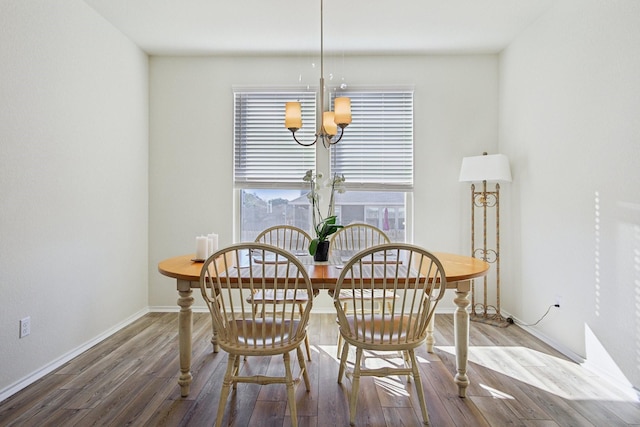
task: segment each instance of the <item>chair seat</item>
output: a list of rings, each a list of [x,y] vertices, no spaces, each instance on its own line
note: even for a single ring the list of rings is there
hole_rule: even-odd
[[[286,301],[297,303],[305,303],[310,299],[306,290],[299,290],[296,292],[289,290],[285,294],[284,290],[278,290],[268,289],[266,290],[259,290],[247,297],[247,302],[252,303],[257,303],[262,304],[269,303],[274,304],[272,303],[280,304]]]
[[[256,319],[255,321],[249,320],[235,320],[236,325],[235,328],[236,333],[234,337],[235,344],[260,347],[269,346],[289,345],[291,338],[290,331],[296,331],[300,322],[297,320],[292,321],[288,320],[284,321],[269,319],[265,320],[261,319]]]
[[[416,322],[415,317],[407,315],[387,315],[383,316],[379,314],[369,315],[350,315],[346,316],[350,331],[357,331],[360,335],[359,339],[365,341],[370,344],[382,344],[387,345],[391,343],[400,343],[405,344],[409,341],[413,341],[416,337],[408,337],[408,328],[406,327],[408,322]]]
[[[387,291],[380,289],[357,289],[355,290],[341,290],[338,299],[341,301],[346,300],[350,300],[354,298],[359,299],[361,298],[371,300],[381,300],[384,298],[388,299],[393,298],[398,298],[394,291]]]

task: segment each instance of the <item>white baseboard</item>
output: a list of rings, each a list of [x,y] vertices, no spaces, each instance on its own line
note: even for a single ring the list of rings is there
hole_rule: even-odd
[[[526,326],[526,323],[514,316],[507,312],[502,311],[502,315],[506,318],[511,317],[517,325],[526,331],[530,334],[539,339],[564,355],[576,363],[581,364],[585,362],[584,358],[570,349],[564,345],[554,340],[532,327]]]
[[[149,312],[149,308],[144,308],[106,331],[56,359],[47,364],[39,369],[24,377],[0,391],[0,403],[4,400],[55,370],[82,353],[135,321]]]
[[[179,312],[181,308],[176,305],[177,306],[150,306],[148,309],[149,312]],[[208,308],[205,306],[195,306],[195,305],[191,307],[192,312],[200,313],[201,312],[208,312]]]

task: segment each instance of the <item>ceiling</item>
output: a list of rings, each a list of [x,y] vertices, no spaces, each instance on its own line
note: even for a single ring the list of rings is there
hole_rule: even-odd
[[[300,53],[320,50],[320,0],[83,0],[150,55],[176,55]],[[324,52],[371,54],[447,53],[497,53],[558,0],[394,0],[325,0],[324,5]]]

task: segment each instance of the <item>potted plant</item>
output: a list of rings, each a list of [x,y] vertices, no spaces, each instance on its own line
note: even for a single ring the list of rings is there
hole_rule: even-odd
[[[334,174],[333,178],[326,183],[326,187],[330,187],[330,198],[327,216],[323,217],[320,210],[320,193],[321,185],[319,181],[324,177],[321,173],[314,174],[312,170],[308,170],[302,180],[308,182],[311,190],[307,196],[312,204],[312,218],[314,231],[316,236],[311,242],[309,246],[309,253],[313,256],[315,261],[327,261],[328,257],[329,243],[328,237],[344,226],[336,224],[337,220],[334,210],[335,192],[344,193],[344,175],[340,175]]]

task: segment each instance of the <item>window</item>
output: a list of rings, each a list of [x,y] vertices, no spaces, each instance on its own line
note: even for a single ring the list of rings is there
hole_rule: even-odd
[[[336,198],[336,204],[339,209],[341,223],[366,222],[384,230],[392,241],[406,241],[406,204],[413,188],[413,91],[348,91],[339,94],[351,98],[353,122],[346,130],[342,141],[333,147],[331,154],[331,172],[345,175],[348,192]]]
[[[279,224],[295,225],[307,231],[311,230],[310,206],[306,196],[309,190],[302,178],[308,169],[316,170],[316,156],[332,156],[324,164],[330,164],[331,173],[345,174],[347,193],[336,195],[335,212],[341,223],[366,222],[384,230],[393,241],[406,241],[406,213],[413,186],[413,91],[358,91],[340,92],[340,96],[351,97],[353,123],[346,128],[343,140],[328,151],[321,144],[309,147],[300,146],[294,142],[289,131],[284,126],[284,106],[287,101],[298,100],[302,103],[303,127],[296,135],[308,142],[314,139],[316,118],[316,96],[315,92],[235,91],[234,170],[234,184],[238,193],[240,218],[239,237],[241,241],[252,241],[264,228]],[[336,93],[331,92],[331,101]]]
[[[253,241],[260,231],[272,225],[283,224],[295,225],[304,229],[309,229],[308,205],[289,206],[289,202],[296,200],[305,200],[308,191],[302,179],[308,169],[315,169],[315,147],[302,147],[293,141],[290,131],[284,127],[284,106],[287,101],[298,100],[302,103],[304,127],[298,131],[297,136],[306,140],[312,140],[315,133],[315,108],[316,100],[314,92],[270,91],[235,91],[234,96],[234,185],[238,195],[240,216],[239,229],[239,241]]]

